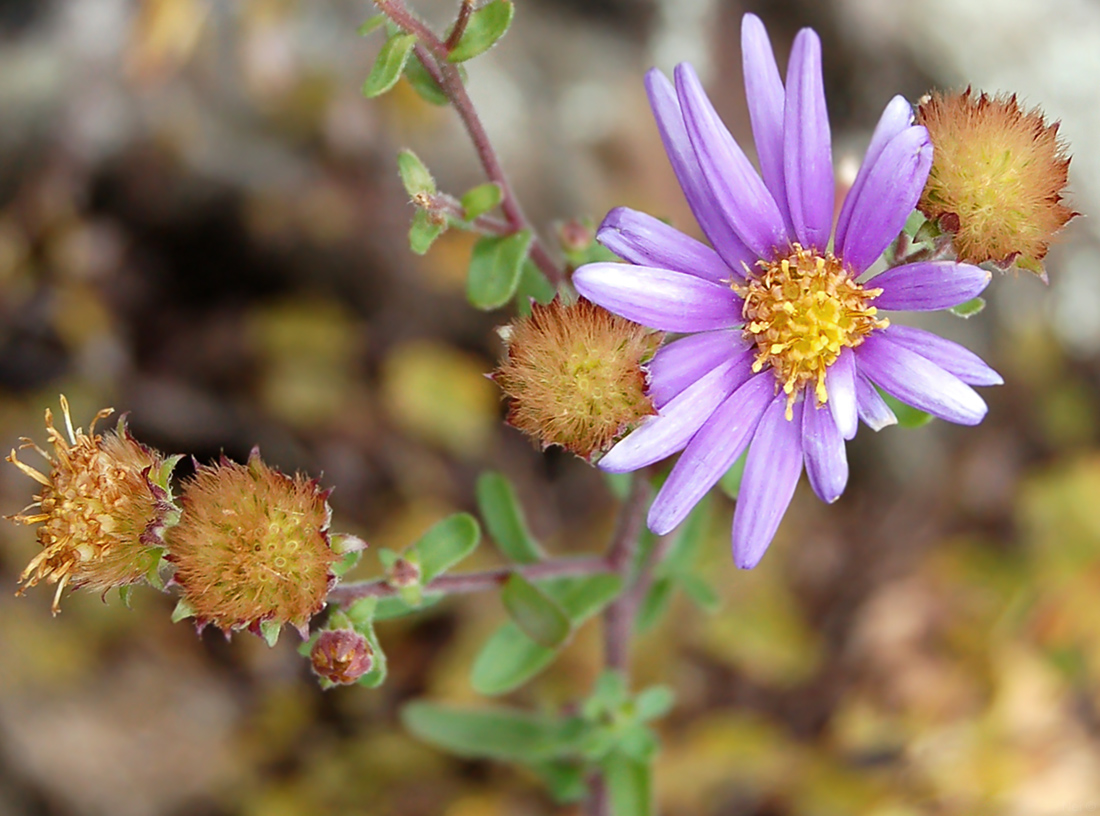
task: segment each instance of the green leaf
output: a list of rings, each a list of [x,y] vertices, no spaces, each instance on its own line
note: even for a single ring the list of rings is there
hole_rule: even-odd
[[[195,613],[193,607],[182,598],[180,598],[177,603],[170,617],[172,623],[176,623],[180,621],[194,616]]]
[[[483,53],[493,46],[506,32],[511,24],[514,13],[513,3],[509,0],[494,0],[471,14],[459,41],[448,55],[448,61],[456,63],[466,61]]]
[[[521,230],[511,235],[502,237],[488,236],[479,239],[473,250],[467,281],[467,298],[478,309],[489,310],[503,306],[514,295],[519,283],[520,275],[532,238],[530,230]]]
[[[467,513],[460,513],[451,516],[437,523],[409,548],[418,556],[421,573],[421,584],[427,584],[436,577],[469,555],[476,547],[480,538],[480,530],[477,520]]]
[[[745,451],[734,463],[719,481],[719,485],[723,492],[732,499],[736,500],[738,495],[747,457],[747,451]]]
[[[613,816],[650,816],[653,812],[651,769],[648,764],[640,762],[619,751],[613,751],[603,760],[602,764]]]
[[[379,599],[374,597],[365,597],[354,602],[349,606],[340,611],[347,617],[351,625],[358,630],[370,626],[371,622],[374,618]]]
[[[664,716],[672,707],[675,701],[675,695],[671,688],[661,685],[648,687],[638,695],[635,701],[636,709],[636,715],[639,721],[646,722]]]
[[[983,311],[986,305],[985,299],[981,297],[976,297],[970,300],[949,309],[951,313],[959,317],[965,318],[969,318],[978,314]]]
[[[132,609],[131,601],[132,602],[133,585],[120,586],[118,593],[120,600],[127,609]]]
[[[416,37],[409,34],[398,34],[389,38],[383,45],[373,67],[362,88],[363,95],[368,98],[376,97],[391,89],[400,77],[416,42]]]
[[[492,635],[476,658],[471,671],[471,684],[478,693],[488,696],[504,694],[518,687],[540,672],[553,661],[558,651],[539,645],[520,630],[516,624],[508,621]]]
[[[898,421],[898,426],[906,428],[917,428],[922,427],[932,421],[933,417],[928,413],[904,403],[888,393],[879,389],[884,400],[894,413]]]
[[[657,568],[659,575],[673,575],[688,572],[695,564],[701,549],[710,532],[713,518],[713,502],[709,493],[697,504],[681,527],[666,558]]]
[[[556,289],[530,259],[524,261],[516,296],[517,310],[523,316],[529,316],[531,312],[531,300],[543,305],[549,304],[554,298],[557,293]]]
[[[374,616],[374,620],[387,620],[402,617],[417,612],[425,610],[437,604],[445,595],[437,593],[423,595],[419,603],[411,604],[399,595],[378,599],[378,604]]]
[[[571,633],[572,629],[570,621],[560,607],[537,587],[518,573],[513,573],[504,584],[502,590],[502,601],[516,625],[534,641],[549,648],[555,648],[564,643]]]
[[[434,220],[426,210],[417,209],[412,220],[408,236],[411,251],[419,255],[425,255],[434,242],[446,229],[446,224]]]
[[[541,560],[542,556],[539,545],[528,530],[523,511],[512,486],[505,476],[495,471],[482,473],[477,482],[476,493],[479,510],[490,535],[501,552],[512,561],[521,564],[530,564]]]
[[[406,149],[399,152],[397,159],[399,173],[404,187],[408,195],[413,198],[420,194],[433,194],[437,192],[437,187],[433,177],[428,169],[418,157],[410,150]]]
[[[622,588],[622,579],[618,574],[606,573],[584,577],[556,579],[542,584],[543,591],[559,604],[575,625],[579,625],[598,612],[619,594]]]
[[[530,764],[530,768],[545,784],[557,804],[569,804],[582,801],[588,796],[589,790],[586,781],[586,770],[580,763],[559,760]]]
[[[472,188],[463,194],[460,201],[464,211],[464,220],[471,221],[484,214],[489,212],[501,204],[502,196],[502,191],[500,186],[494,182],[489,182]]]
[[[373,652],[373,662],[371,670],[356,680],[357,684],[369,688],[376,688],[383,683],[387,675],[387,658],[379,643],[373,627],[373,620],[363,627],[356,627],[357,631],[365,637]]]
[[[667,576],[655,580],[646,595],[639,609],[635,624],[636,632],[641,633],[648,631],[657,623],[668,607],[674,587],[673,580]]]
[[[634,473],[604,473],[603,475],[606,482],[613,495],[621,501],[625,501],[629,494]]]
[[[265,620],[260,623],[260,631],[261,635],[269,647],[274,647],[277,643],[282,627],[282,622],[274,620]]]
[[[573,740],[571,735],[575,728],[573,723],[512,708],[501,707],[461,708],[426,702],[414,702],[402,708],[401,717],[406,728],[419,738],[459,756],[535,763],[556,758],[571,747]]]
[[[694,574],[686,573],[678,576],[680,587],[684,592],[689,597],[704,610],[711,613],[716,612],[721,604],[720,599],[710,585],[704,579]]]
[[[366,36],[383,27],[387,21],[386,15],[378,14],[369,18],[362,24],[358,27],[357,32],[360,36]]]
[[[428,103],[438,106],[443,106],[449,103],[449,98],[446,93],[427,70],[418,55],[414,52],[411,59],[405,64],[404,76],[417,94]]]
[[[347,552],[340,560],[333,564],[331,568],[334,575],[338,577],[342,577],[357,565],[362,555],[362,550]]]

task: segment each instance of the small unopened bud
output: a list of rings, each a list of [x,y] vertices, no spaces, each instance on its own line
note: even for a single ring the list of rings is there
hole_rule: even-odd
[[[583,253],[591,247],[595,240],[595,231],[588,225],[576,219],[572,219],[559,225],[558,229],[559,237],[563,250],[568,254]]]
[[[387,583],[398,589],[417,585],[420,581],[421,571],[418,565],[404,558],[398,558],[388,570]]]
[[[194,476],[185,483],[181,498],[183,512],[179,524],[167,533],[168,559],[175,566],[174,582],[182,588],[181,601],[200,629],[210,623],[226,633],[245,628],[265,636],[287,623],[306,636],[309,619],[323,607],[328,592],[334,582],[333,564],[341,557],[330,545],[328,492],[300,473],[292,478],[265,464],[254,449],[246,466],[223,459],[215,466],[200,466]]]
[[[64,587],[87,588],[103,593],[144,581],[160,583],[157,575],[164,549],[163,533],[179,511],[172,503],[168,479],[177,459],[168,459],[135,441],[122,419],[113,433],[97,434],[95,423],[114,412],[109,408],[98,411],[86,432],[73,426],[67,401],[63,395],[60,399],[66,434],[55,429],[51,410],[44,413],[51,454],[25,438],[22,447],[34,449],[50,466],[48,476],[20,461],[14,449],[6,459],[42,486],[33,503],[20,513],[6,518],[25,525],[41,524],[36,535],[43,548],[20,575],[20,593],[42,581],[57,584],[52,610],[57,614]]]
[[[1013,263],[1045,278],[1042,263],[1052,239],[1076,213],[1062,202],[1070,163],[1065,144],[1058,137],[1058,122],[1048,126],[1040,109],[1022,110],[1015,95],[991,97],[983,93],[975,97],[969,88],[961,93],[926,95],[919,104],[917,122],[927,128],[933,147],[933,165],[918,207],[923,214],[951,234],[958,258],[973,263],[992,261],[1006,267]]]
[[[531,316],[515,320],[502,335],[507,341],[507,354],[493,377],[509,400],[508,423],[540,442],[543,448],[556,444],[590,461],[620,436],[656,410],[646,392],[648,375],[642,366],[653,356],[663,336],[615,315],[583,298],[568,306],[557,298],[548,305],[533,304]]]
[[[373,650],[366,638],[354,630],[348,629],[322,630],[311,650],[310,658],[313,671],[323,680],[329,683],[340,685],[353,683],[372,669],[374,661]]]

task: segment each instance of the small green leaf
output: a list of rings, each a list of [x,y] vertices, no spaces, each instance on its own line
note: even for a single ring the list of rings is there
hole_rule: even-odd
[[[432,194],[437,193],[437,187],[434,179],[429,170],[417,156],[410,150],[405,149],[399,152],[397,159],[399,174],[407,194],[412,197],[425,193]]]
[[[171,615],[171,622],[176,623],[180,621],[194,616],[194,608],[181,597],[178,601]]]
[[[482,215],[491,211],[501,204],[502,196],[502,191],[500,186],[494,182],[489,182],[472,188],[462,195],[461,200],[465,220],[471,221]]]
[[[530,768],[545,784],[557,804],[570,804],[582,801],[588,796],[589,790],[586,781],[586,770],[580,763],[561,760],[529,764]]]
[[[949,309],[951,313],[959,317],[965,318],[969,318],[978,314],[983,311],[986,305],[985,299],[981,297],[976,297],[970,300]]]
[[[898,426],[906,428],[917,428],[922,427],[932,421],[933,417],[928,413],[909,405],[880,389],[880,393],[897,418]]]
[[[556,289],[529,258],[524,262],[515,297],[518,311],[521,316],[529,316],[531,312],[531,300],[543,305],[549,304],[553,300],[557,293]]]
[[[418,604],[411,605],[399,595],[378,599],[378,604],[374,616],[374,620],[387,620],[401,617],[425,610],[437,604],[445,595],[438,593],[424,594]]]
[[[127,609],[132,609],[131,605],[133,589],[133,585],[120,586],[118,593],[121,601]]]
[[[475,659],[471,672],[471,684],[478,693],[488,696],[504,694],[518,687],[539,673],[554,660],[557,651],[538,644],[525,634],[513,622],[508,622],[498,629],[490,638]]]
[[[341,559],[333,564],[331,569],[334,575],[338,577],[342,577],[357,565],[362,555],[362,550],[347,552]]]
[[[357,631],[365,637],[373,653],[372,669],[357,680],[357,684],[369,688],[376,688],[383,683],[387,675],[387,658],[379,643],[373,627],[373,620],[362,627],[356,627]]]
[[[546,594],[559,604],[575,625],[579,625],[590,617],[598,612],[619,594],[622,588],[622,579],[618,574],[606,573],[579,578],[564,578],[546,582],[541,585]]]
[[[694,574],[687,573],[677,576],[682,591],[704,610],[711,613],[715,612],[719,609],[721,601],[711,586],[704,579]]]
[[[427,211],[422,209],[417,209],[413,216],[408,236],[411,251],[419,255],[425,255],[434,242],[446,229],[446,224],[433,220]]]
[[[261,635],[269,647],[274,647],[277,643],[282,627],[281,621],[270,620],[265,620],[260,623],[260,631]]]
[[[572,742],[570,735],[575,728],[570,722],[507,707],[462,708],[425,702],[415,702],[404,707],[400,715],[407,730],[423,740],[460,756],[536,763],[557,758]]]
[[[674,589],[674,584],[672,578],[664,577],[655,580],[646,595],[639,609],[635,624],[636,632],[641,633],[649,631],[656,624],[667,609]]]
[[[502,601],[516,625],[534,641],[549,648],[555,648],[564,643],[571,633],[570,621],[560,607],[537,587],[522,576],[517,573],[510,576],[502,587]]]
[[[405,65],[404,74],[409,83],[420,97],[432,105],[443,106],[449,103],[449,97],[424,66],[418,55],[415,52]]]
[[[469,555],[476,547],[480,538],[480,530],[477,520],[467,513],[460,513],[451,516],[437,523],[409,549],[418,556],[421,573],[421,584],[427,584],[436,577]]]
[[[519,283],[520,275],[532,238],[530,230],[521,230],[511,235],[502,237],[488,236],[479,239],[473,250],[467,281],[467,297],[471,304],[480,309],[487,310],[498,308],[508,302],[515,293]]]
[[[391,89],[400,77],[416,42],[416,36],[408,34],[398,34],[389,38],[383,45],[373,67],[362,88],[363,95],[368,98],[374,98]]]
[[[530,564],[541,560],[542,556],[539,545],[528,530],[523,511],[510,482],[500,473],[492,471],[481,474],[477,482],[476,491],[479,510],[490,535],[502,553],[515,563]]]
[[[351,625],[358,630],[369,627],[374,617],[380,599],[373,597],[365,597],[354,602],[349,606],[341,610],[341,613],[347,617]]]
[[[736,500],[738,495],[747,457],[747,451],[742,454],[719,480],[719,485],[723,492],[732,499]]]
[[[387,20],[386,16],[382,14],[378,14],[369,18],[362,24],[358,27],[357,32],[360,36],[366,36],[381,28],[386,24]]]
[[[671,709],[675,701],[675,695],[671,688],[663,686],[652,686],[642,691],[635,700],[636,714],[639,721],[645,722],[662,717]]]
[[[514,13],[513,3],[509,0],[493,0],[471,14],[459,41],[448,55],[448,60],[455,63],[466,61],[483,53],[493,46],[506,32],[511,24]]]
[[[619,751],[613,751],[603,760],[602,765],[611,804],[611,812],[613,816],[650,816],[653,812],[651,769],[647,763],[640,762]]]

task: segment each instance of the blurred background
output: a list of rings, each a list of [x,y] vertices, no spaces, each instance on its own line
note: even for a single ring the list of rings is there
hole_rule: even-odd
[[[505,318],[469,309],[462,292],[469,237],[449,231],[423,259],[409,253],[404,236],[412,212],[395,173],[395,150],[411,146],[454,193],[483,180],[453,112],[428,106],[405,84],[375,103],[358,95],[381,40],[354,34],[373,9],[362,0],[4,0],[0,5],[0,445],[45,438],[41,412],[66,392],[79,425],[105,404],[129,412],[137,437],[168,452],[243,459],[255,443],[280,468],[309,471],[334,488],[335,526],[380,546],[403,547],[448,511],[473,508],[472,483],[481,469],[500,468],[517,484],[535,531],[556,552],[598,551],[611,527],[615,502],[598,473],[566,454],[542,454],[501,422],[502,405],[486,373],[501,350],[493,328]],[[729,501],[719,501],[706,566],[724,602],[712,617],[677,597],[668,618],[636,642],[637,682],[670,682],[679,694],[656,770],[660,811],[671,816],[889,816],[1100,813],[1100,237],[1088,217],[1076,219],[1048,256],[1049,288],[1027,274],[996,276],[979,318],[932,317],[924,324],[975,349],[1004,374],[1007,386],[985,390],[990,416],[975,430],[934,422],[918,430],[862,431],[851,447],[852,483],[836,506],[823,507],[803,484],[762,567],[739,573],[728,557]],[[391,669],[385,687],[319,692],[289,635],[273,650],[248,634],[227,641],[168,621],[173,599],[139,589],[132,609],[78,592],[52,620],[46,587],[13,599],[17,575],[36,550],[32,529],[4,523],[0,538],[0,752],[0,815],[293,816],[316,813],[487,816],[559,813],[534,780],[489,764],[455,760],[404,735],[396,716],[413,697],[474,703],[466,676],[474,653],[505,616],[495,596],[453,599],[418,617],[379,626]],[[737,139],[751,143],[741,84],[739,24],[745,10],[764,17],[782,65],[796,29],[810,24],[822,35],[837,165],[853,174],[879,112],[895,92],[914,100],[932,87],[1014,92],[1058,120],[1072,150],[1071,207],[1088,214],[1100,206],[1100,4],[1086,0],[897,0],[518,0],[515,26],[500,46],[469,65],[469,87],[529,214],[551,240],[556,222],[629,204],[694,230],[644,101],[643,71],[692,60]],[[554,707],[589,689],[601,666],[598,623],[590,623],[552,669],[511,701]],[[35,485],[6,464],[0,471],[0,512],[17,513]],[[413,4],[440,29],[455,11],[450,0]],[[467,567],[495,563],[486,545]],[[370,551],[357,574],[378,572]]]

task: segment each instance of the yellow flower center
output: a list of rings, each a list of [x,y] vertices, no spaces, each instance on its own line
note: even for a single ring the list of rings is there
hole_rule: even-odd
[[[757,347],[753,371],[758,372],[770,365],[788,398],[786,417],[792,419],[792,406],[805,387],[812,383],[817,404],[827,403],[826,370],[838,359],[843,347],[857,347],[873,329],[887,327],[888,321],[876,317],[877,309],[869,303],[883,291],[865,288],[854,280],[842,263],[830,253],[822,256],[795,244],[790,255],[771,262],[758,261],[759,271],[747,270],[745,284],[734,283],[733,287],[744,299],[745,334]]]

